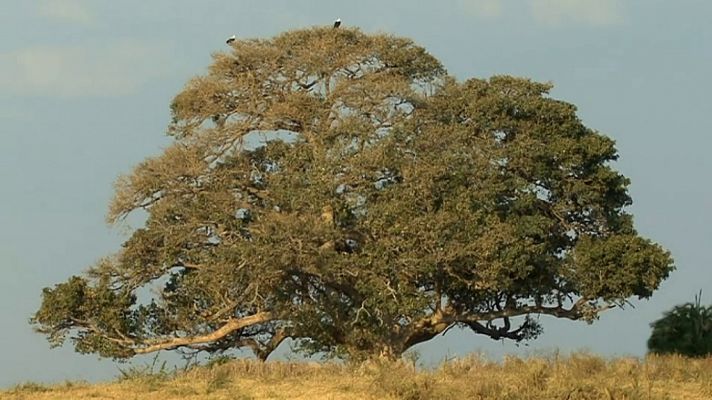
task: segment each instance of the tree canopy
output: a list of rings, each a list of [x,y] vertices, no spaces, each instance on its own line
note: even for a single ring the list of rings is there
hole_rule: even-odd
[[[669,252],[635,232],[629,207],[628,180],[610,166],[617,156],[613,140],[583,125],[573,105],[548,96],[551,85],[508,76],[458,81],[449,75],[438,60],[408,39],[350,29],[316,28],[286,32],[268,40],[247,39],[231,42],[231,52],[215,54],[207,73],[192,79],[170,104],[173,118],[167,130],[175,142],[160,155],[146,160],[118,180],[107,220],[113,224],[142,209],[146,214],[145,224],[131,233],[120,250],[68,281],[44,290],[41,307],[33,317],[34,326],[56,346],[70,338],[78,351],[118,358],[171,349],[217,352],[246,346],[265,359],[285,338],[294,338],[304,350],[358,358],[381,354],[394,356],[457,325],[496,339],[527,340],[542,333],[536,314],[593,322],[601,311],[620,305],[632,297],[648,298],[674,267]]]
[[[665,313],[663,317],[651,324],[652,332],[647,344],[650,352],[660,354],[680,354],[690,357],[704,357],[712,355],[712,306],[701,305],[701,292],[696,297],[694,303],[689,302],[675,307]]]

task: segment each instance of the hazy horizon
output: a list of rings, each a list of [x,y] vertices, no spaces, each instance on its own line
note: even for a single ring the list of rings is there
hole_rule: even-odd
[[[692,301],[700,289],[703,303],[712,304],[712,256],[706,247],[712,238],[712,189],[707,183],[712,167],[708,153],[712,145],[712,102],[707,98],[711,88],[712,55],[710,51],[712,3],[695,0],[672,2],[657,0],[455,0],[414,3],[403,0],[389,2],[277,1],[129,1],[45,0],[33,2],[7,0],[0,15],[0,200],[0,269],[6,276],[0,283],[0,316],[4,325],[0,338],[12,345],[4,350],[0,367],[0,388],[24,381],[96,380],[113,378],[117,373],[115,362],[75,353],[70,346],[52,350],[43,336],[33,332],[27,320],[39,305],[41,290],[80,273],[98,259],[119,249],[127,229],[107,226],[104,221],[115,179],[145,158],[158,154],[171,140],[164,133],[169,120],[169,102],[191,77],[206,72],[211,53],[229,50],[224,41],[229,36],[269,38],[286,30],[330,24],[336,17],[367,32],[384,32],[411,38],[435,55],[457,79],[508,74],[554,83],[551,96],[575,104],[585,124],[616,140],[620,159],[614,166],[631,179],[632,211],[638,231],[672,252],[678,268],[649,301],[633,301],[634,308],[608,311],[593,325],[544,317],[544,335],[522,347],[457,330],[416,347],[429,364],[446,357],[480,350],[496,359],[503,354],[585,349],[604,355],[644,355],[651,323],[676,304]],[[151,356],[136,359],[139,364],[150,360]]]

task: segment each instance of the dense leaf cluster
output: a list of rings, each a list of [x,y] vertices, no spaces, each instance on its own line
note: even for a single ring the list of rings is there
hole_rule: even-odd
[[[671,310],[665,313],[663,317],[651,324],[652,333],[647,343],[650,352],[660,354],[680,354],[691,357],[704,357],[712,355],[712,306],[701,306],[701,293],[696,298],[694,303],[691,302],[676,306]]]

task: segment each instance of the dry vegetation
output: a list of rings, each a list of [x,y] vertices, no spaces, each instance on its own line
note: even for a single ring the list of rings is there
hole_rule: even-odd
[[[593,355],[579,353],[566,357],[552,356],[526,359],[510,358],[498,364],[476,356],[446,362],[434,371],[417,371],[408,362],[388,363],[368,363],[357,366],[274,362],[264,363],[242,360],[219,363],[175,374],[136,369],[127,372],[116,382],[96,385],[69,382],[54,386],[26,383],[0,393],[0,399],[224,399],[507,399],[515,400],[536,399],[712,399],[712,358],[695,359],[673,356],[652,356],[645,359],[625,358],[607,360]]]

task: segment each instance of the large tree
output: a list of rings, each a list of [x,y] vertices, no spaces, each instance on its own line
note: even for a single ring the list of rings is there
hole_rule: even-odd
[[[263,359],[285,338],[293,337],[307,349],[357,357],[379,354],[394,356],[457,325],[496,339],[526,340],[542,332],[534,316],[541,314],[591,322],[603,310],[625,303],[632,295],[647,299],[674,267],[669,253],[636,233],[626,207],[631,204],[626,179],[609,165],[618,157],[612,140],[583,125],[573,105],[548,97],[550,85],[507,76],[458,81],[449,76],[437,60],[410,40],[386,35],[367,35],[355,29],[315,28],[288,32],[268,40],[236,40],[229,53],[217,53],[207,73],[190,81],[171,103],[173,120],[168,129],[175,142],[159,156],[148,159],[118,181],[108,218],[112,224],[141,209],[147,214],[145,224],[134,231],[116,254],[102,260],[81,276],[44,290],[42,304],[32,321],[57,346],[70,337],[79,351],[120,358],[167,349],[218,351],[247,346]]]

